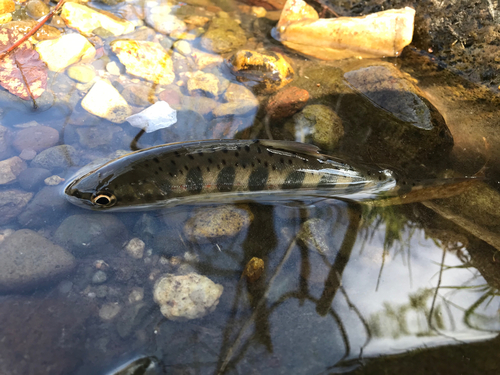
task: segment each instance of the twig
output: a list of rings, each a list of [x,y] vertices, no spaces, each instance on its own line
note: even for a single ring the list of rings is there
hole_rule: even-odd
[[[6,56],[16,48],[23,43],[40,29],[47,21],[49,19],[56,13],[66,0],[59,0],[55,7],[32,28],[27,34],[6,50],[0,53],[0,60]]]

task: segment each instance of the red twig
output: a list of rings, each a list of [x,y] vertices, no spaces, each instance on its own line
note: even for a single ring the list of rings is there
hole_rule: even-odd
[[[7,50],[0,52],[0,60],[6,56],[16,48],[23,43],[40,29],[47,21],[47,20],[51,18],[55,12],[57,12],[66,0],[59,0],[55,7],[32,28],[26,35],[11,46]]]

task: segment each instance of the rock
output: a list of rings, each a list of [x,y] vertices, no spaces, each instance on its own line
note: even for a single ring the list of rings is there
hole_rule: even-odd
[[[71,271],[75,267],[76,263],[74,257],[61,247],[53,243],[35,232],[28,229],[22,229],[17,231],[3,241],[0,245],[0,292],[6,293],[31,291],[60,278]]]
[[[307,90],[292,86],[288,86],[274,94],[269,100],[266,106],[266,113],[272,121],[286,118],[291,116],[302,109],[306,105],[309,98],[309,94]]]
[[[82,146],[90,148],[95,148],[108,145],[112,142],[115,134],[123,130],[120,126],[106,124],[102,124],[98,126],[79,127],[75,130],[79,138],[79,142]]]
[[[113,6],[121,3],[125,0],[99,0],[97,1],[108,6]]]
[[[111,320],[117,316],[121,310],[121,306],[117,303],[110,303],[103,305],[99,311],[99,316],[102,320],[106,321],[110,321]]]
[[[43,187],[29,203],[21,214],[18,215],[18,221],[22,226],[30,228],[36,228],[57,222],[61,220],[61,218],[70,205],[66,200],[61,197],[61,189],[58,187]],[[29,199],[34,194],[30,193]]]
[[[65,21],[68,26],[76,29],[84,34],[90,34],[97,28],[101,27],[107,30],[116,36],[132,32],[135,27],[133,23],[106,12],[97,10],[74,2],[66,2],[62,9],[61,16]]]
[[[89,83],[95,78],[96,74],[95,69],[90,65],[74,65],[69,67],[66,72],[69,77],[78,82],[83,83]]]
[[[175,77],[172,60],[163,48],[159,43],[143,41],[117,40],[111,43],[111,49],[117,56],[121,63],[125,65],[128,74],[134,75],[143,78],[156,84],[167,85],[173,82]]]
[[[286,0],[245,0],[246,3],[259,7],[261,7],[267,10],[281,10],[285,6]]]
[[[269,94],[277,91],[292,81],[294,76],[294,70],[281,54],[270,52],[261,54],[255,51],[245,50],[240,50],[232,56],[229,61],[231,69],[238,80],[248,86],[252,87],[255,92],[265,94]]]
[[[128,301],[130,304],[134,304],[143,300],[144,298],[144,289],[140,287],[133,287],[128,297]]]
[[[306,143],[313,143],[322,149],[327,151],[332,150],[337,146],[340,140],[344,135],[344,131],[340,117],[329,107],[321,104],[316,104],[307,106],[299,113],[293,116],[293,119],[289,121],[285,124],[285,129],[293,135],[296,141]]]
[[[185,56],[190,56],[192,52],[192,48],[190,43],[187,41],[183,40],[179,40],[173,43],[173,45],[175,51]]]
[[[224,94],[224,98],[227,102],[231,102],[246,101],[253,102],[255,106],[259,106],[259,101],[252,92],[243,85],[234,83],[230,83]]]
[[[243,115],[253,111],[256,114],[258,105],[256,105],[254,101],[243,100],[241,101],[234,101],[232,102],[219,104],[213,111],[213,115],[217,117],[230,116],[234,116]]]
[[[195,94],[197,92],[202,92],[210,95],[216,98],[219,94],[219,82],[218,78],[214,74],[197,71],[188,79],[187,86],[188,90],[191,95]]]
[[[159,101],[139,113],[131,116],[126,119],[132,126],[145,130],[147,134],[160,129],[166,128],[177,122],[177,111],[171,108],[167,102]]]
[[[26,164],[23,160],[16,156],[5,160],[0,161],[0,185],[7,184],[14,182],[20,173],[27,168]]]
[[[253,215],[249,209],[245,206],[224,205],[211,208],[204,208],[195,212],[195,214],[184,224],[184,232],[188,239],[194,242],[205,242],[215,239],[232,237],[248,227],[253,220]]]
[[[6,158],[10,155],[11,136],[10,131],[7,127],[0,125],[0,160],[2,160]]]
[[[41,187],[44,182],[46,178],[51,176],[51,172],[47,169],[43,168],[27,168],[18,175],[17,180],[22,189],[29,191],[37,191]]]
[[[55,186],[60,184],[65,181],[65,179],[57,175],[52,175],[44,180],[45,185],[50,186]]]
[[[300,241],[308,248],[317,252],[323,255],[329,256],[332,252],[331,247],[329,241],[331,238],[331,225],[326,221],[322,219],[318,218],[312,218],[303,223],[301,227],[297,236]]]
[[[15,149],[20,152],[26,149],[29,150],[33,150],[38,153],[39,152],[56,145],[59,141],[59,132],[54,128],[46,126],[37,125],[35,126],[23,129],[17,132],[12,143]]]
[[[194,111],[203,116],[208,114],[217,107],[221,105],[216,100],[209,98],[201,96],[182,96],[182,104],[181,108],[184,110],[190,110]]]
[[[3,225],[9,222],[14,218],[18,216],[31,199],[33,197],[33,193],[30,193],[15,189],[5,190],[0,191],[0,225]]]
[[[76,151],[73,146],[65,145],[59,145],[47,149],[38,154],[31,162],[31,167],[36,168],[44,168],[52,171],[58,169],[65,169],[71,166],[79,165],[79,158]]]
[[[3,15],[7,13],[11,13],[11,12],[15,11],[15,2],[12,0],[0,0],[0,15]]]
[[[201,36],[201,44],[206,50],[217,53],[225,53],[230,52],[246,43],[246,37],[245,33],[238,23],[234,20],[229,18],[222,18],[218,17],[212,19],[208,31]]]
[[[135,302],[132,306],[126,306],[117,323],[116,324],[116,328],[119,335],[123,338],[129,337],[133,333],[145,322],[150,316],[151,307],[145,303],[139,303]]]
[[[12,13],[8,13],[4,14],[0,14],[0,25],[8,23],[12,21]]]
[[[34,34],[34,38],[39,41],[47,40],[59,38],[61,35],[60,31],[54,27],[46,25],[44,25]],[[37,23],[37,21],[29,19],[25,19],[27,20],[9,22],[2,27],[8,28],[12,30],[17,30],[23,34],[23,35],[30,31]]]
[[[179,90],[169,88],[167,89],[162,91],[159,95],[159,100],[161,100],[167,102],[173,109],[180,110],[181,108],[181,101],[182,95],[179,91]]]
[[[155,90],[151,87],[140,84],[130,84],[125,87],[121,94],[127,102],[131,105],[142,107],[147,107],[153,104],[157,101],[155,94]]]
[[[171,274],[167,274],[162,277],[155,283],[154,290],[154,301],[159,304],[161,312],[167,319],[180,321],[201,318],[215,310],[224,288],[221,284],[216,284],[208,278],[191,272],[190,274],[177,276]]]
[[[120,67],[118,65],[115,61],[112,61],[107,64],[106,65],[106,71],[111,74],[114,75],[119,76],[121,73]]]
[[[160,5],[146,8],[146,22],[154,28],[157,32],[164,34],[170,34],[176,32],[184,32],[186,29],[186,24],[181,20],[171,13],[172,8],[166,4],[162,4]]]
[[[264,271],[264,262],[261,258],[253,257],[246,265],[242,275],[246,277],[249,283],[253,283],[257,281],[261,276]]]
[[[34,159],[37,154],[34,150],[28,149],[24,149],[19,155],[20,158],[26,161],[30,161],[30,160]]]
[[[140,259],[142,258],[144,254],[145,244],[141,239],[137,238],[133,238],[125,245],[124,249],[128,255],[135,259]]]
[[[318,15],[311,12],[311,7],[303,0],[288,0],[284,8],[277,26],[272,35],[286,46],[303,54],[326,60],[337,60],[355,57],[359,58],[390,57],[395,57],[399,55],[404,47],[411,43],[413,35],[415,10],[408,7],[400,9],[391,9],[374,13],[360,17],[340,17],[324,19],[317,19]]]
[[[91,315],[91,307],[80,298],[76,300],[62,296],[58,296],[53,294],[38,296],[21,296],[3,297],[0,309],[0,330],[4,339],[0,341],[0,350],[2,360],[0,362],[0,373],[6,375],[49,374],[53,375],[74,374],[78,372],[82,366],[82,362],[75,358],[82,358],[82,353],[87,352],[86,343],[91,339],[89,334],[87,320]],[[19,358],[21,347],[30,351],[29,358]]]
[[[76,256],[80,257],[99,252],[103,254],[107,252],[112,252],[120,249],[123,242],[127,235],[127,231],[122,222],[112,215],[106,214],[93,215],[91,214],[82,214],[80,215],[74,215],[67,218],[63,221],[54,234],[54,239],[57,243],[66,248]],[[75,228],[86,228],[82,230],[75,231]]]
[[[27,4],[26,5],[26,9],[29,16],[35,19],[38,19],[46,15],[50,12],[50,9],[48,5],[41,0],[29,0]]]
[[[202,70],[212,65],[219,65],[223,63],[224,59],[220,55],[216,54],[207,53],[197,49],[193,49],[190,56],[192,57],[198,69]]]
[[[92,277],[92,283],[95,284],[100,284],[104,283],[107,279],[107,274],[103,271],[101,270],[97,270]]]
[[[93,85],[91,89],[84,98],[81,103],[82,107],[87,111],[92,114],[115,123],[122,123],[132,114],[132,110],[128,104],[118,91],[110,82],[104,79],[100,79]]]
[[[55,71],[60,71],[77,62],[86,62],[90,61],[95,57],[96,51],[93,45],[83,36],[76,33],[64,35],[57,39],[41,41],[35,45],[35,49],[40,55],[41,60],[45,62],[50,70]],[[67,5],[71,3],[66,3]]]

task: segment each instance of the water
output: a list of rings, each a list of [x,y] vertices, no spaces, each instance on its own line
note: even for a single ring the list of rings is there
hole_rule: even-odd
[[[459,197],[393,207],[362,206],[335,200],[307,200],[239,206],[237,218],[249,218],[234,234],[206,240],[189,236],[186,227],[197,217],[216,208],[187,206],[161,211],[108,214],[89,211],[70,205],[61,194],[64,183],[51,187],[33,177],[36,171],[1,187],[4,199],[33,192],[30,202],[15,212],[16,202],[3,209],[2,262],[9,262],[5,244],[14,231],[29,229],[74,255],[72,270],[54,278],[34,275],[46,259],[35,258],[42,250],[42,242],[24,242],[22,246],[35,249],[33,267],[25,273],[34,280],[0,294],[0,374],[232,374],[427,373],[497,373],[498,291],[498,216],[496,212],[498,171],[496,140],[497,96],[429,63],[427,58],[408,50],[400,59],[383,61],[419,79],[419,87],[442,115],[454,139],[453,149],[437,134],[423,139],[394,116],[345,83],[342,72],[366,68],[367,61],[322,62],[303,58],[286,50],[268,36],[274,21],[254,18],[237,10],[243,28],[254,37],[242,48],[276,50],[286,54],[297,72],[293,84],[310,92],[309,104],[328,105],[341,118],[345,135],[332,153],[347,160],[382,166],[412,178],[432,178],[445,175],[472,175],[484,167],[490,188],[482,186]],[[21,155],[15,135],[35,123],[57,130],[60,144],[76,148],[48,158],[45,170],[67,180],[85,164],[129,150],[139,131],[126,123],[116,124],[91,115],[81,107],[81,99],[89,89],[62,73],[50,73],[48,90],[56,100],[40,99],[38,111],[2,91],[0,123],[12,134],[1,159]],[[293,135],[283,121],[270,121],[261,110],[225,118],[196,112],[180,109],[176,126],[137,138],[139,147],[184,140],[220,137],[290,139]],[[165,319],[153,297],[154,284],[163,274],[186,274],[195,272],[225,287],[215,310],[200,319],[177,321]],[[112,51],[106,53],[91,64],[120,88],[141,85],[157,96],[165,87],[158,88],[130,75],[112,76],[103,68],[110,60],[119,63]],[[251,284],[242,275],[246,263],[255,256],[264,261],[263,275]],[[143,240],[145,248],[127,251],[123,247],[132,237]],[[210,10],[182,6],[183,13],[214,17]],[[239,83],[223,66],[208,69],[233,83]],[[136,101],[132,111],[137,112],[147,106]],[[261,107],[266,103],[267,95],[260,95]],[[16,260],[7,272],[18,270]],[[218,225],[230,227],[236,219]],[[28,167],[34,165],[24,153]]]

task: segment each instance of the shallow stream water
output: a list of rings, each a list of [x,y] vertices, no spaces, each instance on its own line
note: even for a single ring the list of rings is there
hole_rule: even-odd
[[[348,84],[343,74],[380,61],[326,62],[300,56],[271,38],[270,31],[277,19],[255,18],[233,4],[199,2],[179,5],[180,13],[213,17],[219,6],[241,21],[249,41],[239,49],[281,52],[296,70],[293,85],[309,91],[310,103],[330,106],[344,120],[345,136],[331,154],[356,162],[395,170],[410,178],[434,179],[444,175],[472,176],[486,166],[485,186],[461,200],[379,207],[330,199],[267,203],[250,202],[244,208],[254,219],[230,236],[194,241],[186,235],[186,222],[212,207],[182,206],[165,210],[125,213],[88,211],[67,202],[61,191],[75,172],[90,162],[130,150],[134,138],[140,148],[164,143],[207,138],[259,138],[291,139],[283,120],[270,122],[264,110],[268,95],[256,95],[262,105],[250,113],[220,117],[196,112],[200,104],[177,110],[178,122],[168,128],[138,137],[139,130],[126,122],[117,124],[87,113],[80,102],[91,86],[71,80],[65,72],[50,72],[47,92],[38,102],[38,110],[3,90],[0,94],[0,124],[9,131],[2,161],[22,154],[18,133],[33,126],[46,126],[58,131],[57,145],[74,146],[74,151],[48,156],[43,168],[65,180],[53,186],[32,174],[0,186],[8,194],[33,194],[28,203],[8,218],[17,203],[1,209],[6,218],[1,228],[3,242],[15,231],[30,229],[75,255],[75,265],[69,273],[48,282],[0,293],[0,374],[278,374],[389,373],[425,374],[440,373],[498,373],[500,366],[494,359],[498,353],[500,265],[495,246],[500,229],[495,206],[498,183],[498,97],[435,65],[429,57],[408,47],[400,58],[381,61],[407,73],[443,117],[455,142],[453,148],[443,151],[441,143],[384,130],[402,122]],[[202,318],[185,321],[166,320],[153,298],[153,285],[163,273],[182,274],[192,272],[202,275],[225,287],[216,309]],[[163,88],[128,74],[108,47],[110,39],[103,38],[104,54],[90,63],[98,74],[110,80],[121,91],[131,87],[156,101]],[[265,261],[262,276],[252,284],[242,275],[246,264],[255,256]],[[136,257],[122,247],[132,238],[140,238],[146,246]],[[224,64],[208,69],[222,79],[239,84]],[[134,113],[146,108],[144,96],[132,104]],[[105,65],[114,61],[120,70],[119,75],[110,74]],[[21,157],[31,169],[34,155],[25,152]],[[120,6],[105,8],[121,15]],[[199,49],[199,38],[188,42]],[[125,5],[142,9],[133,0]],[[234,52],[222,54],[226,60]]]

